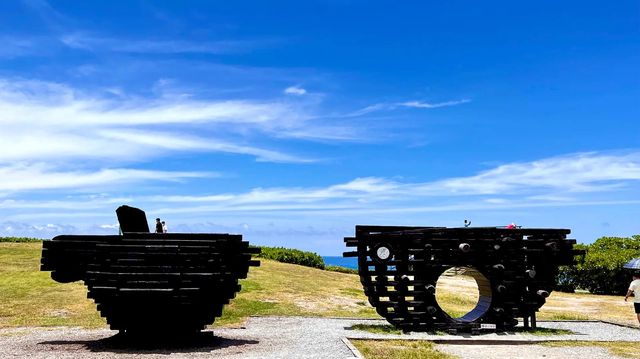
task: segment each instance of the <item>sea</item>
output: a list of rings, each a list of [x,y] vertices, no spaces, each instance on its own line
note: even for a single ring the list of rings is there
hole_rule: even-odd
[[[325,263],[325,265],[331,265],[343,267],[353,269],[358,269],[357,257],[352,257],[344,258],[340,256],[324,256],[322,257]]]

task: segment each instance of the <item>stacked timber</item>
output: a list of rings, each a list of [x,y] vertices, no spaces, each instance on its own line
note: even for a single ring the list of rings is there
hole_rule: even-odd
[[[572,248],[577,241],[565,238],[571,231],[567,229],[537,229],[482,227],[468,228],[375,226],[356,226],[356,237],[345,237],[346,247],[356,247],[356,251],[343,253],[345,257],[357,257],[360,278],[369,301],[379,314],[402,331],[421,331],[444,330],[451,332],[462,330],[476,333],[482,328],[509,329],[518,324],[517,318],[523,318],[526,328],[530,320],[535,328],[535,314],[545,302],[554,287],[559,265],[575,265],[575,256],[582,253]],[[475,279],[478,286],[479,299],[474,309],[462,317],[454,318],[441,309],[436,299],[436,283],[445,270],[456,267],[465,269],[465,273]]]
[[[83,280],[88,289],[88,297],[94,300],[98,309],[113,330],[140,335],[166,333],[186,334],[199,332],[221,315],[223,307],[233,298],[240,289],[239,279],[246,278],[250,266],[259,266],[259,261],[252,260],[252,254],[259,253],[260,248],[251,248],[241,235],[225,234],[163,233],[126,233],[122,235],[102,236],[61,235],[43,243],[41,271],[50,271],[53,279],[62,283]]]

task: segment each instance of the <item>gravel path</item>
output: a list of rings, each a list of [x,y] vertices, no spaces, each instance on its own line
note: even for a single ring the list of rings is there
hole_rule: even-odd
[[[162,349],[150,349],[144,346],[133,348],[124,346],[112,336],[116,333],[106,329],[89,330],[77,328],[22,328],[0,329],[0,357],[59,358],[112,358],[116,353],[119,358],[192,358],[209,357],[213,354],[218,358],[302,358],[317,359],[322,358],[339,359],[356,357],[343,338],[398,339],[427,339],[439,343],[440,349],[465,358],[496,357],[498,353],[505,353],[504,357],[513,357],[514,350],[524,358],[537,358],[544,354],[545,358],[566,357],[573,352],[593,358],[610,358],[609,354],[597,348],[580,347],[554,348],[535,345],[505,345],[504,341],[535,342],[553,340],[589,340],[634,341],[640,340],[640,330],[597,322],[538,322],[539,327],[571,330],[575,334],[545,336],[522,333],[510,334],[486,334],[477,336],[463,335],[456,336],[444,335],[430,335],[426,333],[413,333],[406,335],[382,335],[349,329],[353,324],[387,325],[383,320],[364,320],[288,317],[255,317],[248,320],[245,328],[215,329],[215,336],[205,336],[189,346],[164,345]]]

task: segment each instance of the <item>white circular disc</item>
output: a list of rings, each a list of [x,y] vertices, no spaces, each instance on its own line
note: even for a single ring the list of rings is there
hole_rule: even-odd
[[[377,249],[376,254],[379,259],[384,260],[388,259],[390,256],[390,250],[386,247],[382,246]]]

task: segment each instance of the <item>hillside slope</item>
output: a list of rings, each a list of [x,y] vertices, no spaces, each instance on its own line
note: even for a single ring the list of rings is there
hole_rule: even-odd
[[[216,325],[232,325],[240,323],[249,315],[289,315],[379,318],[367,301],[357,275],[332,272],[266,260],[262,260],[261,268],[251,268],[248,279],[242,281],[242,291],[225,309],[223,317],[216,320]],[[59,284],[50,279],[49,273],[39,271],[41,243],[0,243],[0,323],[0,327],[31,326],[69,326],[100,327],[106,324],[99,316],[92,300],[86,298],[86,289],[82,282]],[[539,314],[539,319],[602,319],[635,324],[631,303],[624,303],[621,297],[585,295],[554,292]],[[443,298],[455,309],[471,303],[467,296],[452,296]],[[450,292],[468,293],[469,283],[458,282],[448,287]]]

